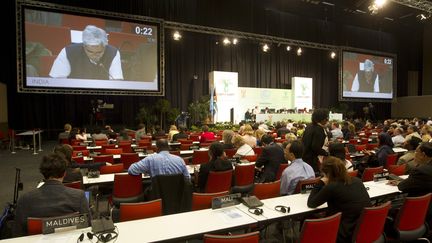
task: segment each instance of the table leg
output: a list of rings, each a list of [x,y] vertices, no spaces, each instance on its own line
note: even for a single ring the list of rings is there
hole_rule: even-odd
[[[38,149],[39,152],[44,150],[41,149],[41,132],[40,130],[38,136],[39,134],[39,151]]]
[[[39,154],[36,152],[36,139],[35,130],[33,130],[33,148],[34,152],[33,155]]]
[[[15,135],[15,132],[12,130],[10,137],[10,145],[11,153],[14,154],[16,153],[14,149],[15,147],[15,143],[14,139]]]

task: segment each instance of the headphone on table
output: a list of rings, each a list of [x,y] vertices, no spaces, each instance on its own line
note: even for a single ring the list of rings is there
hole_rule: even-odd
[[[289,213],[290,211],[290,207],[280,205],[276,205],[278,206],[275,206],[275,210],[282,213]]]
[[[248,211],[253,214],[258,215],[262,215],[263,213],[263,209],[259,208],[249,208]]]
[[[77,242],[78,243],[83,241],[86,234],[89,240],[92,240],[94,236],[99,242],[101,242],[106,243],[112,240],[115,240],[118,236],[118,232],[114,231],[110,231],[112,232],[102,233],[98,233],[96,234],[91,232],[83,233],[78,237]],[[117,227],[116,228],[117,230]]]

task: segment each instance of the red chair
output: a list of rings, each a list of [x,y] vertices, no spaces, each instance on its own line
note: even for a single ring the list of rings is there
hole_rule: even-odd
[[[153,201],[134,203],[121,203],[120,206],[120,222],[140,219],[155,217],[163,215],[162,214],[162,199],[158,199]]]
[[[82,31],[88,25],[94,25],[98,27],[99,28],[105,29],[105,20],[103,19],[93,17],[79,16],[72,15],[68,14],[63,14],[62,17],[62,25],[68,27],[69,27],[74,30],[78,30]]]
[[[100,172],[100,174],[105,174],[122,173],[124,169],[122,162],[117,164],[105,166],[101,166],[99,170]]]
[[[357,145],[358,144],[358,140],[356,139],[350,139],[349,142],[349,144]]]
[[[406,164],[401,164],[403,165],[390,165],[390,167],[388,169],[389,173],[399,176],[404,175],[406,172]]]
[[[178,142],[180,142],[180,144],[193,144],[193,140],[183,139],[178,139]]]
[[[190,134],[189,139],[193,141],[199,141],[200,139],[200,134]]]
[[[81,181],[75,181],[73,182],[63,183],[64,186],[71,188],[78,189],[82,189],[82,186]]]
[[[28,218],[27,219],[27,234],[30,235],[42,234],[42,218],[36,218],[30,217]]]
[[[353,242],[360,243],[381,242],[385,242],[385,238],[383,234],[384,225],[387,217],[388,212],[392,203],[387,202],[377,207],[366,207],[363,211],[357,223],[353,236]]]
[[[255,154],[259,157],[261,155],[262,151],[262,147],[254,147],[253,149]]]
[[[106,150],[109,149],[115,149],[116,147],[116,145],[114,144],[103,144],[105,145],[100,145],[102,146],[101,151],[102,154],[106,154]]]
[[[224,151],[226,155],[227,158],[232,158],[236,153],[237,149],[225,149]]]
[[[354,171],[349,171],[347,172],[350,177],[357,177],[358,175],[358,170],[352,170]]]
[[[210,193],[193,193],[192,196],[192,209],[193,211],[198,210],[211,208],[212,203],[212,199],[216,197],[224,196],[229,194],[229,191],[222,191],[224,192]]]
[[[84,164],[84,157],[72,157],[72,160],[79,164]]]
[[[210,171],[208,177],[206,184],[205,191],[207,193],[213,193],[226,191],[230,191],[231,185],[232,180],[233,170],[229,170],[225,171]]]
[[[298,181],[296,187],[294,191],[294,193],[300,193],[307,188],[308,189],[312,187],[320,181],[320,178],[310,178],[312,179],[308,179],[300,180]]]
[[[356,151],[360,152],[366,149],[366,145],[364,144],[360,145],[355,145],[355,147]]]
[[[235,178],[235,185],[238,186],[243,186],[250,185],[254,183],[255,167],[255,165],[253,164],[248,164],[244,165],[240,164],[235,166],[234,174]]]
[[[105,154],[109,154],[113,155],[117,154],[121,154],[123,153],[123,149],[121,148],[116,148],[112,149],[105,149]]]
[[[193,154],[192,163],[192,164],[197,165],[195,164],[200,164],[209,162],[210,158],[207,150],[195,150]]]
[[[117,206],[121,203],[125,203],[138,202],[143,200],[144,198],[142,186],[142,179],[141,175],[134,176],[127,174],[114,174],[114,181],[112,197],[112,203]]]
[[[386,166],[384,167],[388,168],[392,165],[395,165],[398,158],[398,154],[394,153],[395,154],[388,154],[386,160]]]
[[[102,139],[104,140],[95,140],[95,145],[97,146],[108,145],[108,140]]]
[[[175,155],[180,156],[180,151],[178,150],[174,150],[176,151],[169,151],[169,153]]]
[[[255,154],[253,155],[248,155],[242,156],[242,159],[244,159],[250,162],[256,162],[257,158],[257,155]]]
[[[130,165],[134,163],[139,161],[140,159],[137,153],[122,153],[121,156],[120,160],[123,165],[124,169],[127,170],[129,169]]]
[[[362,176],[362,180],[363,182],[372,181],[374,177],[374,174],[378,173],[382,173],[383,171],[383,166],[379,166],[381,167],[373,167],[365,168],[365,169]]]
[[[259,241],[259,233],[257,230],[256,232],[246,233],[247,234],[233,235],[221,235],[205,234],[204,237],[204,243],[258,243]]]
[[[190,147],[194,144],[191,143],[189,144],[180,144],[180,150],[190,150]]]
[[[374,150],[378,147],[378,143],[372,143],[370,144],[366,144],[366,149],[369,150]]]
[[[140,147],[144,147],[148,148],[151,147],[152,143],[151,145],[151,141],[144,140],[140,140],[138,143],[139,148]]]
[[[129,142],[127,143],[120,143],[118,144],[118,148],[121,148],[123,151],[123,153],[133,153],[133,148],[132,150],[131,143]]]
[[[398,234],[397,233],[396,237],[398,241],[412,241],[420,239],[427,233],[428,229],[425,219],[429,208],[429,204],[431,199],[432,193],[425,194],[427,195],[416,197],[406,197],[404,203],[400,209],[397,215],[395,220],[394,227]],[[393,235],[388,235],[391,237]]]
[[[324,242],[329,243],[336,242],[337,236],[338,231],[341,218],[341,212],[335,214],[328,217],[316,219],[307,219],[304,221],[300,235],[300,243],[311,243]]]
[[[255,183],[253,191],[253,193],[251,193],[261,200],[269,198],[272,198],[280,196],[280,180],[276,180],[278,181],[267,183]]]
[[[279,167],[278,171],[276,175],[276,180],[279,180],[280,179],[283,172],[288,166],[288,163],[281,163]]]
[[[102,162],[109,163],[113,164],[114,162],[113,155],[101,155],[92,157],[93,158],[93,162]]]
[[[72,146],[74,152],[75,151],[80,151],[87,150],[87,147],[85,146],[78,145],[76,146]]]

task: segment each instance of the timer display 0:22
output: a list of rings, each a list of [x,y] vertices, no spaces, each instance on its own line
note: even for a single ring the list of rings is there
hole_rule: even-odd
[[[152,36],[153,29],[150,27],[144,27],[136,26],[135,29],[135,33],[139,35]]]

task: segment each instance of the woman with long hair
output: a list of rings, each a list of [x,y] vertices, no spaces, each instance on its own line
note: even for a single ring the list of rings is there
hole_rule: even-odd
[[[338,158],[330,156],[325,158],[321,166],[321,172],[323,176],[318,184],[314,188],[309,196],[307,203],[308,207],[315,208],[327,202],[328,208],[328,214],[331,215],[342,211],[342,217],[339,229],[337,242],[351,242],[352,233],[363,208],[371,206],[369,195],[364,185],[360,179],[356,177],[350,177],[347,173],[344,163]]]

